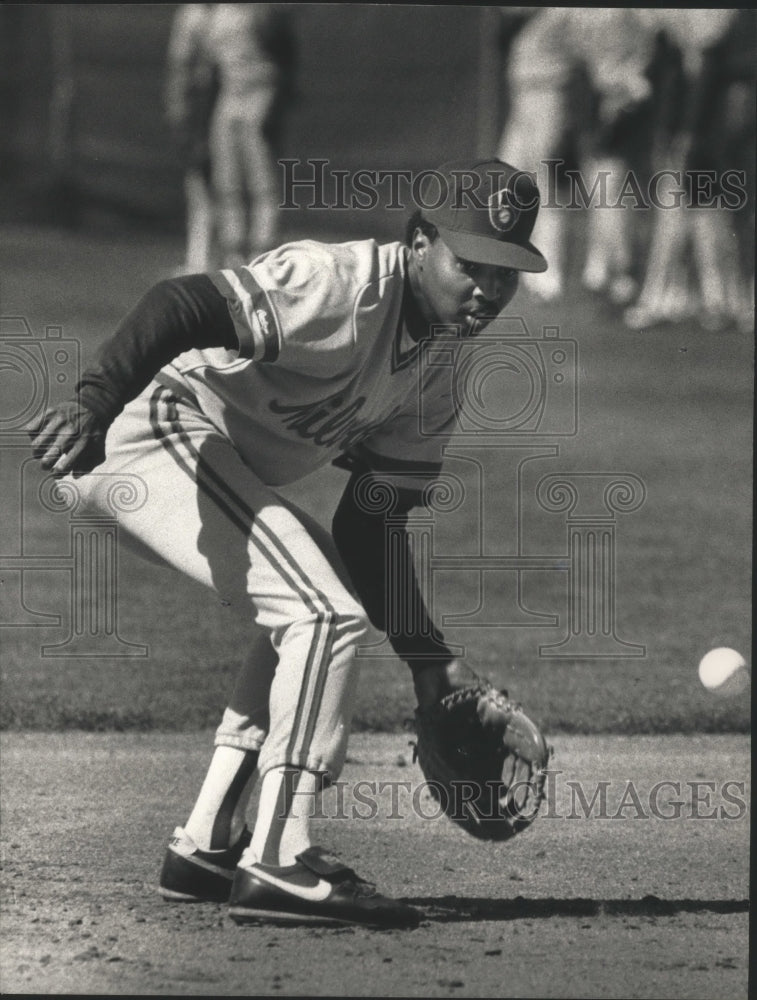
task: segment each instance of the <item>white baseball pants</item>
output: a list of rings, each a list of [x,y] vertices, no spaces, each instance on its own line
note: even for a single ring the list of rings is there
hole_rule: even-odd
[[[368,627],[364,610],[350,592],[329,534],[264,484],[241,459],[232,444],[195,405],[154,382],[114,420],[107,439],[107,460],[91,474],[75,481],[87,507],[107,511],[105,496],[119,474],[135,474],[147,484],[145,504],[119,515],[119,522],[144,556],[160,560],[214,590],[222,602],[264,631],[264,641],[258,641],[217,733],[216,744],[260,749],[259,772],[284,765],[322,772],[335,781],[344,763],[357,679],[354,649]]]

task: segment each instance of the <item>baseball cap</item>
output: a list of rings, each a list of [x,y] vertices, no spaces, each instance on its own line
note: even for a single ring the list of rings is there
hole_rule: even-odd
[[[423,218],[435,225],[441,237],[456,256],[479,263],[541,273],[547,269],[547,261],[530,240],[539,207],[539,192],[533,175],[496,158],[478,162],[463,160],[447,162],[424,176],[419,188],[419,205]]]

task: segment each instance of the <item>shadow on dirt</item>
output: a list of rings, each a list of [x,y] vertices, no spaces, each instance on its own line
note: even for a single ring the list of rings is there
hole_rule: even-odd
[[[749,900],[717,900],[695,899],[665,900],[649,894],[641,899],[598,900],[583,898],[559,899],[555,898],[527,899],[519,896],[512,899],[499,899],[451,896],[414,898],[404,900],[424,912],[425,919],[440,923],[491,920],[535,919],[559,917],[624,916],[648,917],[671,916],[683,913],[714,913],[725,914],[749,912]]]

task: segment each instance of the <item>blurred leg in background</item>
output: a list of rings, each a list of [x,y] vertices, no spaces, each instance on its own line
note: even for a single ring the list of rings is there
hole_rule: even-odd
[[[588,115],[582,145],[582,168],[589,184],[601,178],[604,185],[597,203],[589,206],[586,237],[586,256],[581,277],[582,285],[590,291],[603,294],[615,305],[627,305],[636,295],[638,288],[634,270],[635,243],[639,211],[624,196],[631,173],[638,174],[641,158],[649,148],[649,130],[645,125],[651,110],[652,89],[649,74],[655,51],[654,35],[639,22],[633,11],[617,8],[601,11],[591,43],[584,46],[584,58],[593,98],[592,114]]]
[[[184,183],[186,210],[186,249],[184,270],[189,274],[203,272],[211,269],[213,241],[215,228],[214,213],[215,209],[209,169],[202,170],[187,170]]]
[[[244,140],[246,184],[251,196],[248,230],[248,244],[251,257],[272,248],[278,240],[279,228],[279,214],[275,154],[266,129],[270,117],[275,108],[275,87],[260,89],[249,103],[243,130]]]
[[[186,4],[179,6],[174,16],[169,40],[165,98],[165,110],[177,153],[184,171],[185,227],[185,257],[179,271],[183,273],[197,273],[209,270],[214,262],[212,254],[215,227],[211,172],[209,133],[211,119],[218,89],[216,68],[206,44],[212,4]]]
[[[219,234],[224,264],[230,266],[242,264],[275,245],[279,230],[279,214],[274,153],[265,133],[265,126],[275,98],[274,87],[261,86],[246,94],[244,98],[222,99],[213,122],[211,144],[213,151],[213,179],[219,207]]]
[[[616,209],[612,208],[622,193],[622,183],[627,171],[627,162],[621,158],[604,155],[585,161],[585,171],[590,178],[606,175],[606,205],[592,207],[588,214],[586,242],[587,252],[581,277],[581,283],[588,291],[605,294],[614,304],[625,304],[634,298],[637,288],[632,272],[633,234],[633,223],[631,212],[625,208]]]
[[[566,32],[571,12],[556,7],[537,10],[520,29],[509,49],[507,69],[507,96],[508,116],[500,139],[498,155],[504,161],[535,173],[542,200],[532,238],[542,250],[548,262],[548,269],[544,273],[523,275],[523,281],[531,292],[547,302],[560,297],[564,290],[566,250],[564,208],[553,204],[555,171],[545,161],[559,159],[575,120],[571,94],[573,59],[567,47]]]
[[[218,232],[222,266],[238,266],[248,262],[246,251],[247,223],[247,196],[245,186],[245,176],[242,159],[243,123],[236,115],[234,106],[222,96],[218,103],[211,130],[212,168],[213,185],[218,207]]]
[[[214,4],[208,44],[219,66],[220,91],[211,129],[211,154],[214,186],[219,206],[219,235],[223,263],[228,266],[243,264],[276,245],[279,234],[279,197],[275,162],[282,121],[294,93],[293,77],[295,62],[294,36],[288,13],[272,4]]]
[[[542,200],[533,235],[534,242],[541,247],[548,262],[548,270],[539,274],[523,274],[522,279],[529,289],[545,301],[553,300],[562,294],[564,287],[565,265],[565,242],[564,209],[560,206],[545,204],[546,193],[549,189],[550,179],[545,161],[555,157],[560,147],[565,119],[565,105],[562,86],[541,81],[526,87],[513,89],[512,116],[501,140],[499,157],[509,163],[524,164],[524,168],[535,172]]]

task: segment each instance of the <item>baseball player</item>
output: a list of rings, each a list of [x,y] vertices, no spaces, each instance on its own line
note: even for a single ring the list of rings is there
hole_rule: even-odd
[[[419,923],[416,909],[382,895],[311,842],[312,797],[338,777],[345,756],[357,676],[354,652],[370,620],[378,629],[386,628],[386,595],[419,609],[399,635],[390,635],[395,651],[411,670],[419,706],[435,703],[465,673],[427,613],[413,573],[392,580],[384,551],[384,517],[360,500],[366,479],[394,486],[400,512],[423,502],[424,490],[440,471],[443,446],[456,427],[456,406],[438,366],[422,366],[422,345],[440,325],[472,338],[514,297],[520,271],[544,271],[547,262],[529,240],[538,210],[539,192],[530,176],[496,161],[447,163],[426,180],[447,192],[443,202],[428,190],[408,225],[405,243],[367,240],[330,245],[307,240],[283,245],[238,268],[165,280],[153,287],[104,344],[96,364],[81,379],[75,399],[50,411],[32,435],[34,454],[54,475],[74,475],[85,502],[97,509],[117,474],[137,474],[148,486],[145,504],[123,515],[123,526],[140,549],[213,589],[222,602],[247,618],[253,632],[248,661],[216,735],[210,767],[188,822],[175,830],[163,867],[160,892],[169,900],[228,900],[234,920],[319,921],[407,927]],[[328,533],[279,496],[276,490],[333,461],[352,471]],[[253,778],[260,781],[259,806],[251,832],[244,824]],[[419,427],[419,393],[423,394],[424,434]]]

